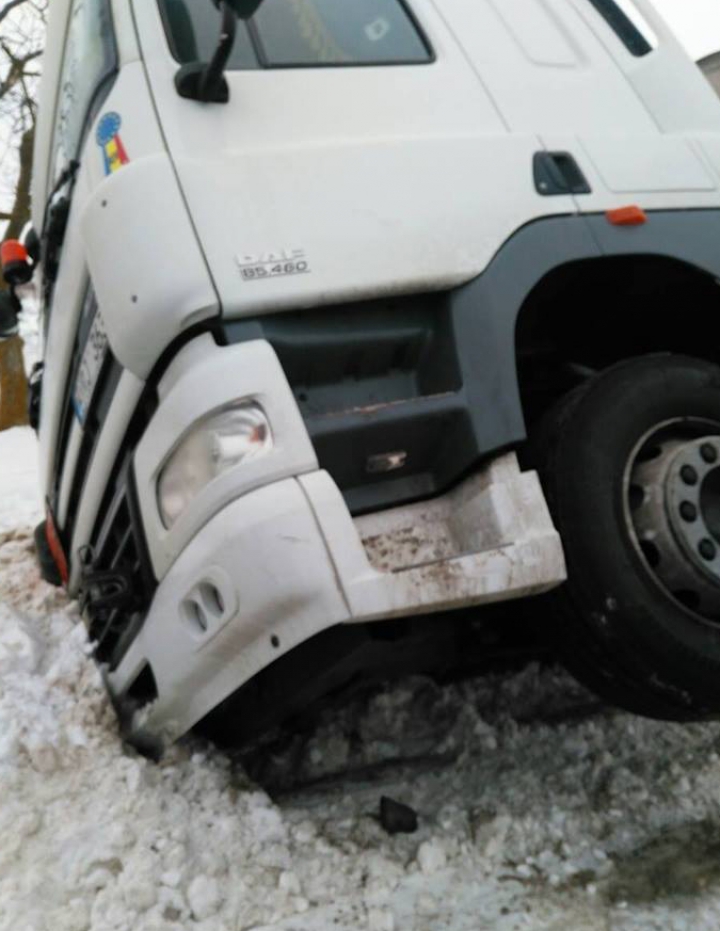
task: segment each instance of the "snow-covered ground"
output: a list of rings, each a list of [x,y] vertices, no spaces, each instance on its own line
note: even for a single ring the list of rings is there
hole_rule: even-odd
[[[394,931],[566,931],[717,930],[720,925],[720,724],[674,727],[600,709],[563,674],[531,667],[519,674],[491,677],[442,689],[422,679],[404,682],[325,715],[316,732],[275,755],[269,770],[288,787],[274,802],[227,757],[193,737],[172,750],[159,765],[148,762],[122,746],[74,606],[39,580],[31,550],[31,526],[38,516],[33,441],[28,430],[0,434],[0,927],[4,931],[180,931],[268,931]],[[388,836],[377,821],[379,798],[384,794],[415,807],[421,823],[417,834]]]

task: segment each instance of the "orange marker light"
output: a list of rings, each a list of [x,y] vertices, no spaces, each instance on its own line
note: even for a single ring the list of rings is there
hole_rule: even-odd
[[[6,240],[0,247],[0,261],[5,281],[12,286],[27,284],[31,280],[33,272],[28,253],[24,245],[19,240]]]
[[[636,205],[632,205],[607,211],[606,216],[608,220],[612,225],[621,226],[637,226],[642,225],[648,222],[648,217],[643,209]]]
[[[0,257],[3,267],[14,262],[26,263],[29,259],[28,253],[25,247],[19,240],[10,240],[4,241],[0,247]]]

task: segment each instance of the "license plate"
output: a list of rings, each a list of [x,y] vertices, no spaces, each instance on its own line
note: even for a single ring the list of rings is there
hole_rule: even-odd
[[[108,339],[104,322],[99,310],[95,316],[82,357],[73,394],[73,404],[76,416],[81,425],[85,424],[87,415],[108,350]]]

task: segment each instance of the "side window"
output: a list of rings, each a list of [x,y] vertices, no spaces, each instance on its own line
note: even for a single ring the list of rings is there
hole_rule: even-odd
[[[630,53],[636,57],[642,57],[653,51],[657,46],[657,40],[649,26],[630,0],[588,0],[592,5],[614,31]]]
[[[73,0],[70,13],[58,98],[58,108],[54,144],[54,177],[58,176],[69,161],[77,158],[90,120],[97,104],[98,93],[117,67],[112,20],[109,0]]]
[[[432,57],[424,40],[406,8],[399,0],[272,0],[265,0],[254,20],[263,60],[271,67],[315,66],[320,65],[407,64],[428,63]]]
[[[433,61],[433,53],[404,0],[266,0],[247,26],[240,26],[229,66],[233,70],[265,68],[407,64],[424,64]],[[173,56],[182,63],[208,59],[216,46],[220,16],[210,3],[193,0],[159,0],[159,6]]]

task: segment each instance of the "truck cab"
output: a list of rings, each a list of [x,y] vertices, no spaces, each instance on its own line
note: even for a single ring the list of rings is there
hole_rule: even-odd
[[[129,736],[169,742],[199,723],[222,721],[242,739],[368,670],[428,670],[462,660],[465,619],[490,602],[538,596],[537,618],[580,678],[620,705],[659,717],[698,718],[720,710],[720,479],[720,385],[716,315],[720,274],[720,101],[647,0],[237,0],[54,0],[51,9],[34,159],[33,223],[41,244],[33,270],[42,299],[45,362],[37,389],[41,474],[48,516],[39,536],[58,577],[80,604],[110,693]]]

